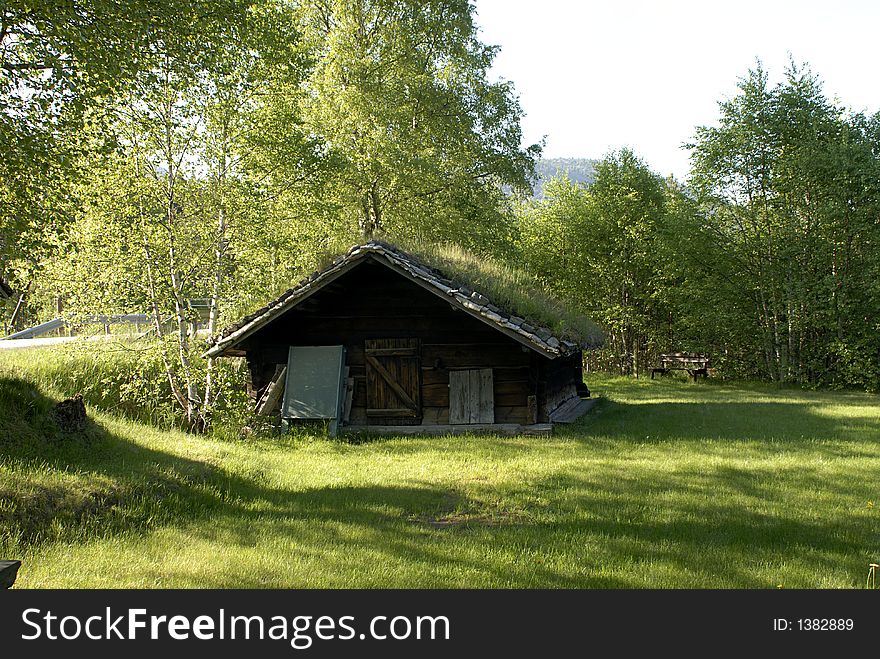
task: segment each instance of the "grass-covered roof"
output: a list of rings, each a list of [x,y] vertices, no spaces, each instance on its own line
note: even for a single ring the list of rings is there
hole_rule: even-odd
[[[533,278],[520,270],[487,258],[475,256],[457,247],[431,247],[407,252],[389,243],[374,240],[354,247],[305,279],[269,304],[242,319],[215,338],[207,355],[216,356],[224,354],[245,338],[316,291],[365,258],[375,258],[476,317],[506,333],[521,342],[550,357],[572,353],[583,347],[598,347],[602,342],[601,332],[590,320],[569,310],[564,304],[541,290]]]
[[[536,278],[522,269],[495,259],[477,255],[456,245],[428,245],[415,248],[408,247],[407,251],[419,260],[445,275],[449,279],[481,293],[508,314],[522,317],[534,325],[545,327],[558,337],[588,348],[598,347],[603,341],[601,330],[588,318],[574,311],[562,301],[545,291]]]

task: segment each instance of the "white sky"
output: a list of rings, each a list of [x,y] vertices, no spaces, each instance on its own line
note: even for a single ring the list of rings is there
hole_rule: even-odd
[[[760,57],[773,82],[780,80],[791,54],[797,63],[808,62],[823,81],[826,95],[855,111],[880,111],[880,2],[876,0],[734,0],[668,0],[660,3],[643,0],[475,0],[483,42],[502,47],[491,73],[496,77],[513,81],[526,115],[523,124],[526,145],[547,137],[544,157],[575,157],[598,158],[621,146],[629,146],[658,173],[684,179],[688,170],[688,154],[680,145],[692,138],[695,126],[715,124],[718,114],[717,102],[736,93],[736,83]]]

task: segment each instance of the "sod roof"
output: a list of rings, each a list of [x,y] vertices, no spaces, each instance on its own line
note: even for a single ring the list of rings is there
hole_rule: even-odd
[[[548,357],[553,358],[573,353],[583,348],[595,348],[602,344],[602,334],[590,320],[568,310],[562,303],[543,292],[520,271],[454,248],[432,248],[416,255],[384,242],[375,240],[354,247],[321,270],[315,272],[265,306],[246,316],[214,337],[206,356],[229,355],[240,342],[355,266],[364,259],[372,259],[394,270],[471,315]]]

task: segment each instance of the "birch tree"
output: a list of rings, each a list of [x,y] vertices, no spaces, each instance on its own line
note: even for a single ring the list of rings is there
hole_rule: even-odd
[[[304,108],[309,128],[324,139],[330,156],[335,159],[333,192],[340,209],[365,238],[380,234],[466,240],[473,233],[478,247],[495,241],[505,218],[494,211],[502,201],[501,186],[526,190],[539,146],[521,148],[521,110],[510,82],[489,82],[488,72],[497,49],[479,42],[471,4],[464,0],[319,0],[302,3],[304,29],[316,62],[307,84],[311,93]]]
[[[752,350],[761,356],[762,373],[776,381],[828,382],[877,377],[877,342],[863,331],[877,312],[876,284],[867,273],[876,272],[878,228],[876,220],[880,195],[877,142],[873,128],[877,119],[849,114],[825,98],[820,81],[805,66],[791,65],[780,83],[772,87],[760,65],[741,81],[739,95],[721,104],[719,126],[699,129],[694,147],[691,185],[707,209],[701,230],[712,237],[714,248],[734,267],[723,274],[739,282],[740,303],[746,299],[752,311],[743,321],[750,323],[758,340]]]

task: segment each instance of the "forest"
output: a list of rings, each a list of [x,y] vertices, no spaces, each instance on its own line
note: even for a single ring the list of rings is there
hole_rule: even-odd
[[[482,42],[468,0],[182,0],[43,4],[14,0],[3,3],[0,31],[0,274],[15,293],[2,302],[0,321],[8,333],[61,315],[73,319],[94,314],[145,313],[152,319],[157,380],[191,427],[201,427],[225,393],[222,366],[202,358],[206,338],[188,330],[204,300],[208,336],[258,307],[357,242],[377,237],[410,249],[453,249],[541,289],[602,327],[605,346],[587,356],[589,370],[643,376],[661,352],[690,351],[709,354],[719,376],[821,388],[880,389],[880,114],[856,114],[826,96],[822,82],[806,63],[792,62],[777,84],[759,63],[744,71],[736,95],[719,103],[716,124],[694,127],[687,180],[664,179],[631,149],[616,150],[594,163],[591,182],[572,181],[562,170],[533,196],[543,145],[522,145],[521,109],[513,83],[489,76],[497,48]]]

